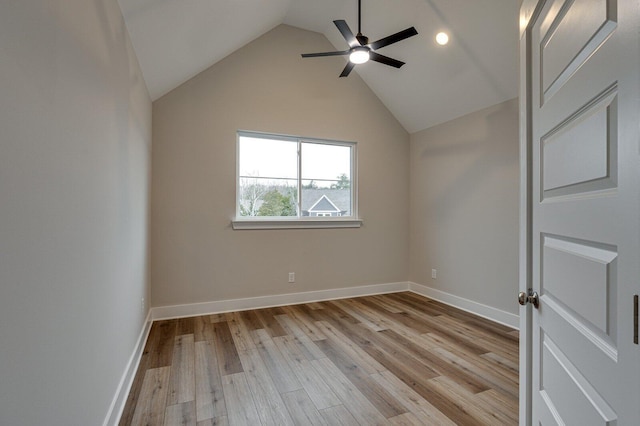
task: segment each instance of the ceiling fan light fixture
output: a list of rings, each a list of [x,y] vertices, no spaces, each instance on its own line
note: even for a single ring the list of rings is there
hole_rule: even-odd
[[[370,59],[370,55],[369,50],[363,47],[364,48],[356,48],[350,53],[349,58],[350,62],[354,64],[361,64],[365,63]]]

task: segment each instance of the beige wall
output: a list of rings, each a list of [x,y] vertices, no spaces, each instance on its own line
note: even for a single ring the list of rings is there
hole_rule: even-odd
[[[410,215],[411,219],[410,256],[410,280],[445,292],[512,313],[517,314],[518,262],[519,156],[518,133],[518,105],[515,99],[470,114],[411,135]],[[437,279],[431,279],[431,269],[437,269]]]
[[[281,25],[226,58],[153,103],[152,239],[152,304],[157,306],[241,298],[402,281],[406,281],[408,268],[408,172],[409,136],[356,73],[347,78],[337,78],[345,64],[343,58],[301,59],[300,53],[335,50],[323,35]],[[364,225],[361,229],[272,230],[231,230],[230,222],[235,213],[236,133],[238,129],[260,131],[358,142],[359,206]],[[287,283],[287,272],[296,272],[296,284]]]
[[[151,134],[151,104],[116,1],[110,0],[33,0],[2,2],[0,16],[0,425],[102,425],[144,323],[145,315],[140,300],[148,295],[147,250],[148,181]]]

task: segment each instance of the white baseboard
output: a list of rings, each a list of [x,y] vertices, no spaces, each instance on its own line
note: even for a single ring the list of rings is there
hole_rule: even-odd
[[[114,397],[108,411],[102,426],[117,426],[121,417],[141,359],[145,344],[146,344],[152,323],[151,310],[149,310],[146,319],[124,373],[120,381]]]
[[[409,290],[415,293],[471,313],[490,320],[507,326],[515,329],[519,329],[519,316],[496,308],[492,307],[467,299],[439,290],[419,284],[413,282],[409,282]]]
[[[379,284],[344,288],[285,294],[217,301],[179,305],[156,307],[152,308],[152,320],[158,320],[211,314],[264,308],[346,298],[405,291],[409,290],[409,282],[399,282],[395,283]]]
[[[405,291],[410,291],[505,325],[515,329],[519,329],[519,316],[505,311],[445,292],[412,282],[397,282],[392,283],[343,288],[257,297],[206,302],[200,303],[166,306],[152,308],[150,313],[152,321],[194,316],[281,306],[372,295]]]

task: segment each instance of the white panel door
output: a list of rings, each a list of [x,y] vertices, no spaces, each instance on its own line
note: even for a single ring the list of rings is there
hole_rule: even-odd
[[[640,425],[640,348],[634,341],[634,295],[640,293],[640,103],[639,96],[640,66],[638,0],[541,0],[524,2],[521,17],[522,101],[523,217],[521,290],[530,288],[539,294],[539,309],[528,304],[521,309],[523,330],[521,425]]]

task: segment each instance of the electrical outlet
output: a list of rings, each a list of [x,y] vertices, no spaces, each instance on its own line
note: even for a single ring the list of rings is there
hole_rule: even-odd
[[[437,277],[437,271],[436,269],[432,269],[431,276],[432,279],[436,279]]]
[[[145,310],[145,300],[143,297],[141,300],[141,306],[143,313]]]
[[[295,273],[293,272],[289,272],[288,277],[288,282],[291,283],[295,283]]]

